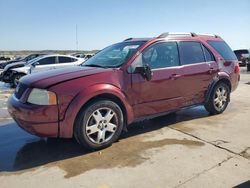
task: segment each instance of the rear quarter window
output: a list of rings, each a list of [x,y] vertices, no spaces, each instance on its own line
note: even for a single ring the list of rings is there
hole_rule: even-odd
[[[203,45],[202,45],[205,56],[207,62],[214,61],[215,61],[215,59],[212,53]]]
[[[59,63],[69,63],[77,61],[77,59],[69,57],[61,56],[59,56]]]
[[[210,41],[212,40],[206,42],[210,43],[208,44],[210,45],[226,60],[237,60],[237,58],[235,54],[229,46],[223,41]]]

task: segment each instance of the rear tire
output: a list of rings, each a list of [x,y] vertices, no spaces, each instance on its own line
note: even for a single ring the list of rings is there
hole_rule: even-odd
[[[88,149],[95,150],[102,149],[109,146],[114,142],[117,141],[123,129],[124,120],[122,111],[118,104],[110,100],[103,99],[94,101],[80,111],[76,119],[74,129],[74,136],[79,143],[81,145]]]
[[[246,64],[247,68],[247,71],[250,71],[250,63],[248,62],[247,66]]]
[[[225,109],[226,109],[229,102],[230,96],[230,90],[228,85],[222,82],[219,82],[213,89],[211,94],[209,97],[209,98],[208,102],[204,105],[206,110],[212,115],[223,113]]]

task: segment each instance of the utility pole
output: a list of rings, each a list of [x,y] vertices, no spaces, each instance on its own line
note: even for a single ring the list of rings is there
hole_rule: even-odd
[[[76,26],[76,53],[78,50],[78,32],[77,23]]]

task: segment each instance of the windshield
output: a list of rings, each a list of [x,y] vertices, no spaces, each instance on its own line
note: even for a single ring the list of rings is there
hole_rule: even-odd
[[[39,56],[30,60],[26,61],[25,65],[29,65],[37,61],[43,57],[42,55],[40,56]]]
[[[83,66],[103,67],[104,68],[112,68],[119,67],[131,58],[145,42],[146,41],[135,41],[131,42],[124,42],[112,45],[104,49],[92,57],[83,64]]]

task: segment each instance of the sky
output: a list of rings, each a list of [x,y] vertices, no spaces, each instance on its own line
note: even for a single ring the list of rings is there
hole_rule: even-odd
[[[71,0],[0,0],[0,50],[77,50],[77,45],[79,50],[90,50],[101,49],[107,46],[121,41],[130,37],[155,37],[164,32],[196,32],[216,34],[220,35],[233,49],[246,48],[250,48],[250,0],[171,0]],[[77,26],[77,33],[78,45],[76,43],[76,24]]]

